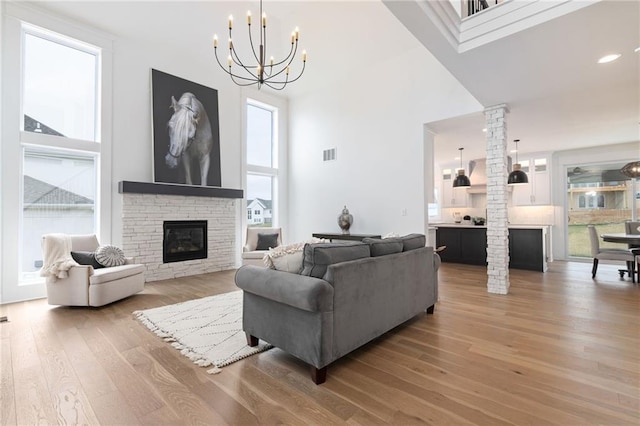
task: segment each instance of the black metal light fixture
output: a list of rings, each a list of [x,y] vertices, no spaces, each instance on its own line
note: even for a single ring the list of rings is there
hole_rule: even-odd
[[[514,141],[516,145],[516,152],[515,150],[516,157],[516,161],[513,167],[513,171],[509,174],[507,184],[509,185],[524,184],[528,183],[528,177],[526,173],[521,170],[521,164],[518,163],[518,147],[519,139],[515,139]]]
[[[295,78],[289,79],[291,65],[296,56],[298,47],[299,31],[297,26],[291,34],[291,45],[289,54],[283,59],[275,63],[272,55],[267,63],[267,48],[266,15],[263,11],[262,0],[260,0],[260,35],[258,51],[255,48],[251,29],[252,21],[251,11],[247,12],[248,35],[253,58],[248,59],[252,64],[243,62],[237,52],[232,38],[233,16],[229,16],[228,26],[229,32],[229,54],[227,60],[227,69],[222,64],[217,54],[218,41],[217,34],[213,39],[215,57],[219,65],[231,78],[234,83],[240,86],[246,86],[257,85],[258,89],[265,85],[275,90],[282,90],[286,85],[300,79],[305,69],[307,56],[306,51],[302,51],[302,69]],[[236,71],[232,68],[233,64],[240,68]]]
[[[460,155],[460,166],[461,166],[456,177],[453,182],[453,186],[454,188],[459,187],[466,187],[470,186],[470,180],[465,174],[464,168],[462,166],[462,150],[465,149],[461,147],[460,149],[459,147]]]
[[[640,161],[636,161],[628,163],[620,169],[620,172],[626,176],[633,178],[637,178],[640,177]]]

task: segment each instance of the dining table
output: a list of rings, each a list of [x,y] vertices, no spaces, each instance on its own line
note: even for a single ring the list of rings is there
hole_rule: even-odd
[[[640,234],[613,233],[609,234],[602,234],[601,237],[603,241],[608,242],[627,244],[634,245],[640,245]]]

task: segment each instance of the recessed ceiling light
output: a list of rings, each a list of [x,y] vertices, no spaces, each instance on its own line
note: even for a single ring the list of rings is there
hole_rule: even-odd
[[[487,129],[485,128],[482,129],[483,132],[487,132]]]
[[[633,51],[636,53],[640,52],[640,47],[638,47]]]
[[[621,54],[617,53],[613,54],[611,54],[601,57],[598,61],[598,63],[602,64],[607,63],[614,61],[622,56]]]
[[[514,149],[509,152],[511,153],[516,153],[517,151],[517,149]]]

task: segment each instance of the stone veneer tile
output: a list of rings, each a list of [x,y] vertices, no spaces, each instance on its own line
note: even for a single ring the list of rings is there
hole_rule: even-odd
[[[122,217],[123,233],[122,239],[124,252],[135,261],[146,266],[145,278],[147,282],[231,269],[235,268],[236,230],[236,199],[150,194],[123,193]],[[162,263],[163,222],[167,220],[207,220],[207,230],[208,258],[170,263]]]

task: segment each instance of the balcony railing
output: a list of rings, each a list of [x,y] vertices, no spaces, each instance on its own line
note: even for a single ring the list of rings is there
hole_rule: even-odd
[[[488,8],[496,5],[502,2],[504,0],[462,0],[466,2],[466,13],[463,17],[471,16]]]

